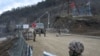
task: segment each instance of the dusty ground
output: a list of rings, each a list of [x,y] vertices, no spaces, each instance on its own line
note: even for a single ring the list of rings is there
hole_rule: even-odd
[[[31,40],[27,41],[29,45],[30,44],[32,47],[33,45],[33,56],[43,56],[43,51],[45,51],[49,52],[58,56],[69,56],[68,53],[68,46],[71,41],[75,40],[79,41],[83,43],[85,47],[85,52],[84,50],[83,56],[100,56],[100,39],[88,36],[80,35],[72,35],[74,34],[70,35],[66,35],[65,37],[65,35],[57,37],[56,38],[56,34],[53,34],[49,33],[48,32],[47,37],[42,37],[44,36],[40,37],[38,36],[36,40],[36,42],[34,42]]]

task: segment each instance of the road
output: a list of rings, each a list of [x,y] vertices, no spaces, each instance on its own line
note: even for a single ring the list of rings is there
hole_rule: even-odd
[[[42,36],[41,37],[37,36],[36,42],[31,41],[33,40],[28,40],[27,43],[32,46],[33,46],[33,56],[43,56],[43,51],[46,51],[56,55],[57,56],[69,56],[68,51],[69,51],[68,47],[70,42],[74,40],[79,41],[83,43],[85,47],[85,49],[83,53],[83,56],[100,56],[100,48],[99,50],[100,46],[100,39],[97,39],[96,37],[96,39],[92,37],[91,39],[91,36],[78,35],[72,34],[66,35],[62,35],[58,37],[57,38],[55,33],[48,33],[46,37]]]

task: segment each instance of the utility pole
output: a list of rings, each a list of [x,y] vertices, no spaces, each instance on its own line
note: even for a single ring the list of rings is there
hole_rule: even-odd
[[[89,5],[89,15],[92,16],[91,9],[91,1],[89,0],[87,5]]]
[[[46,12],[48,15],[48,30],[50,27],[50,13],[48,11]]]
[[[68,6],[68,10],[67,9],[68,16],[70,12],[69,11],[70,11],[69,7],[70,9],[70,5],[68,4],[70,4],[69,0],[67,0]]]
[[[40,22],[40,17],[39,19],[39,24]]]
[[[65,0],[67,1],[68,8],[67,6],[67,13],[69,17],[70,11],[70,1],[69,0]]]

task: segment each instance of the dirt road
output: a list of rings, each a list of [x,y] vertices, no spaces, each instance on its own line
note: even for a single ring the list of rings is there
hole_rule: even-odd
[[[42,36],[40,37],[38,36],[36,40],[36,42],[34,42],[31,40],[27,41],[27,43],[31,45],[32,47],[33,45],[33,56],[43,56],[43,51],[45,51],[49,52],[58,56],[69,56],[68,53],[68,49],[69,51],[68,47],[70,42],[74,40],[79,41],[83,43],[85,47],[85,52],[84,50],[83,56],[100,56],[100,39],[96,39],[89,37],[88,39],[88,36],[78,35],[65,35],[67,36],[63,35],[58,37],[56,37],[56,34],[51,33],[53,34],[49,33],[48,32],[47,37]]]

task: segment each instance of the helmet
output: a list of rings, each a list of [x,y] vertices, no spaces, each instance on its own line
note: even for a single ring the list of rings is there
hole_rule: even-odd
[[[71,55],[75,54],[78,55],[79,54],[80,55],[84,50],[84,45],[81,43],[77,41],[72,41],[69,45],[69,51]]]

